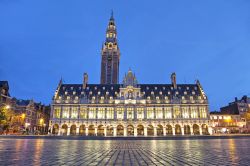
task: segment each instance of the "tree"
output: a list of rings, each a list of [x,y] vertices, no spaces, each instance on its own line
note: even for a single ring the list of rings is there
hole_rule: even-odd
[[[6,106],[1,106],[0,109],[0,124],[4,124],[6,121],[5,107]]]

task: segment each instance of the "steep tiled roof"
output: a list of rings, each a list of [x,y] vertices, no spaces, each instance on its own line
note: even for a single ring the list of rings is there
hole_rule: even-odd
[[[57,100],[59,96],[62,100],[69,98],[73,99],[76,97],[80,98],[91,99],[94,95],[96,99],[102,97],[106,98],[113,97],[111,98],[116,99],[118,97],[120,90],[123,86],[123,84],[87,84],[86,88],[84,89],[82,88],[82,84],[62,84],[59,88],[56,97]],[[189,99],[191,95],[195,101],[198,97],[202,97],[203,95],[198,85],[199,84],[178,84],[176,89],[174,88],[172,84],[137,84],[137,87],[140,88],[140,91],[142,95],[142,99],[147,99],[148,96],[152,99],[159,97],[159,99],[164,99],[166,96],[169,100],[170,99],[176,98]]]

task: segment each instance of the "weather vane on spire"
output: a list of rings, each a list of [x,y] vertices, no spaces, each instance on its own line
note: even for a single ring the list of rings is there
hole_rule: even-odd
[[[113,9],[111,9],[111,19],[115,19],[113,17]]]

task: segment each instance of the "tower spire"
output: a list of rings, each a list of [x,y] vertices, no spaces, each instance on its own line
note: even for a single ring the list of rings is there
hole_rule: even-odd
[[[113,8],[111,11],[111,15],[110,20],[114,20],[113,12]]]
[[[109,21],[108,26],[106,30],[106,38],[105,42],[102,47],[102,53],[101,72],[101,84],[118,84],[119,80],[119,69],[120,55],[120,51],[118,45],[117,38],[117,34],[116,27],[113,15],[113,11],[111,11],[111,16]]]

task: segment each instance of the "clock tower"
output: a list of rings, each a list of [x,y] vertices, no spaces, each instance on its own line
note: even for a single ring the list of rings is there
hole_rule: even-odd
[[[108,25],[106,32],[106,38],[105,42],[102,47],[101,56],[101,84],[118,84],[119,82],[119,70],[120,56],[120,52],[117,41],[117,34],[116,27],[113,15],[113,12],[112,12]]]

